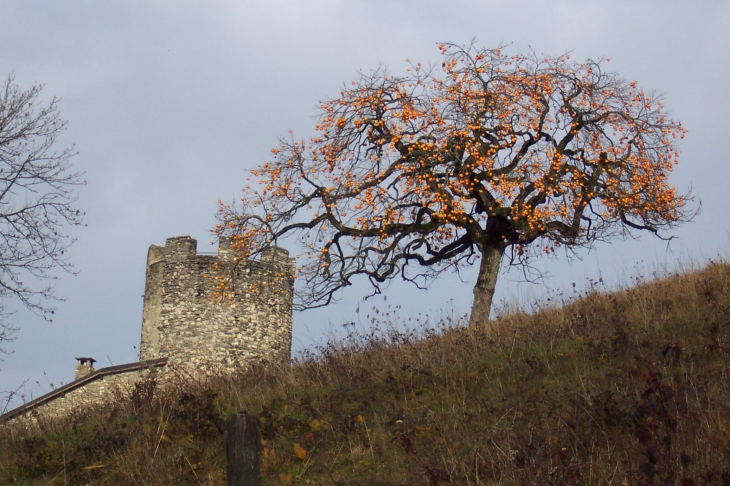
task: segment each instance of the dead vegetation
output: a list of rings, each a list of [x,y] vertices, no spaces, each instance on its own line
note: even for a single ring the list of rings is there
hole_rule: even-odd
[[[730,378],[730,265],[715,263],[702,270],[669,277],[615,293],[583,292],[564,305],[529,313],[511,313],[477,330],[450,326],[401,332],[384,320],[373,334],[352,333],[342,342],[325,344],[289,370],[257,370],[230,380],[191,384],[171,394],[143,387],[114,406],[58,423],[42,423],[42,432],[0,431],[0,484],[225,485],[222,425],[227,416],[243,408],[259,416],[264,443],[263,468],[266,484],[379,485],[486,485],[659,484],[678,485],[730,484]]]

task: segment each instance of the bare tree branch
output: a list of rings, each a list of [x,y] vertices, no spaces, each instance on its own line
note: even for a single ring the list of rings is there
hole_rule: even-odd
[[[404,75],[393,75],[383,67],[361,75],[337,97],[323,102],[315,136],[310,141],[284,140],[273,152],[273,160],[250,172],[255,186],[246,188],[239,204],[221,204],[216,234],[231,235],[242,258],[255,257],[267,247],[293,237],[304,251],[299,258],[298,308],[318,307],[332,302],[336,293],[362,275],[380,292],[382,284],[397,276],[422,288],[445,271],[473,264],[475,255],[481,255],[480,275],[475,291],[475,310],[479,300],[479,318],[487,317],[502,254],[511,247],[510,263],[528,266],[528,256],[554,252],[560,246],[574,248],[643,230],[665,238],[666,231],[691,218],[688,195],[678,195],[667,179],[678,158],[677,142],[685,133],[680,123],[670,119],[659,97],[603,69],[606,61],[572,62],[569,55],[507,54],[501,49],[481,49],[472,44],[464,47],[444,43],[441,69],[410,63]]]
[[[49,320],[55,309],[48,303],[56,298],[52,283],[57,277],[53,269],[60,269],[73,273],[72,266],[68,260],[66,252],[74,240],[64,233],[65,226],[82,224],[83,215],[75,206],[77,199],[76,187],[84,184],[81,173],[71,171],[70,159],[76,154],[73,146],[58,150],[54,147],[67,122],[60,118],[58,112],[58,99],[54,98],[45,105],[40,98],[42,85],[34,85],[25,91],[20,89],[11,74],[0,89],[0,342],[10,340],[17,329],[8,319],[11,312],[7,304],[14,300],[20,302],[24,307]]]

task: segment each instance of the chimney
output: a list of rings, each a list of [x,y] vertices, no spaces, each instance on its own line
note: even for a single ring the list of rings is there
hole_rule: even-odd
[[[77,357],[76,359],[78,363],[75,369],[75,379],[77,380],[86,376],[94,372],[95,370],[93,365],[96,360],[90,357]]]

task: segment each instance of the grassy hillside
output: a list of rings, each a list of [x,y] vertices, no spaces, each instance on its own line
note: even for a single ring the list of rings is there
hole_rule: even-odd
[[[730,265],[713,264],[701,271],[672,277],[612,294],[586,293],[560,308],[546,309],[531,315],[514,312],[478,330],[457,329],[417,335],[387,332],[374,336],[352,336],[345,346],[331,344],[289,371],[249,373],[234,380],[184,386],[177,394],[164,394],[144,388],[111,409],[92,411],[67,423],[43,423],[43,433],[0,432],[0,484],[225,485],[222,421],[237,410],[247,410],[259,416],[264,440],[264,484],[370,485],[589,484],[730,484]]]

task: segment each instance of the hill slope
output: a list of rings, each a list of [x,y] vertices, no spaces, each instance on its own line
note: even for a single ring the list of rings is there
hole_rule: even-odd
[[[399,485],[556,484],[730,484],[730,379],[730,265],[713,264],[701,271],[672,277],[611,294],[587,293],[562,307],[530,314],[509,314],[480,329],[454,329],[419,337],[393,332],[378,336],[353,337],[346,346],[327,346],[289,371],[249,373],[233,380],[187,385],[177,393],[163,394],[151,388],[141,389],[109,410],[91,411],[69,423],[45,423],[43,433],[0,431],[0,484],[192,484],[225,484],[222,419],[242,408],[259,416],[264,442],[265,484]]]

